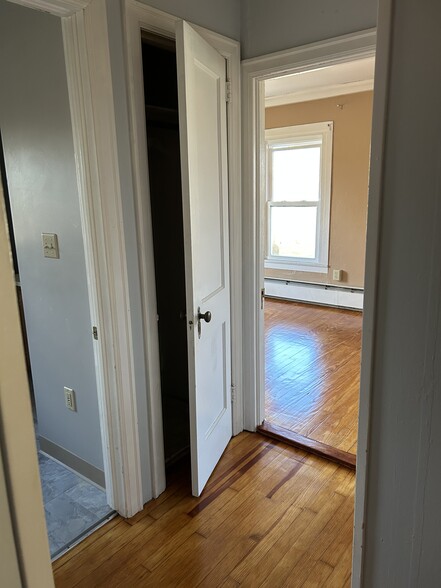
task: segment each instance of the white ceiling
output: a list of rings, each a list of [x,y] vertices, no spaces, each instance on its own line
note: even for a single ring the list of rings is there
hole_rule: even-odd
[[[305,72],[271,79],[265,81],[265,89],[266,105],[271,106],[282,104],[293,103],[369,90],[373,88],[374,72],[374,57],[371,57]]]

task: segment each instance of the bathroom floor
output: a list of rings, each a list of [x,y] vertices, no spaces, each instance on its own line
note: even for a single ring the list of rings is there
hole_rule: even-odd
[[[51,555],[52,559],[56,557],[92,530],[111,515],[113,511],[107,504],[105,491],[87,481],[48,456],[39,451],[38,454],[46,520]]]

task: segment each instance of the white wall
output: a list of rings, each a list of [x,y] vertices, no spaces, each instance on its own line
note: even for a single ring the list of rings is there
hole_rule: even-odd
[[[361,30],[376,27],[377,0],[241,0],[241,32],[242,58],[250,58]]]
[[[84,253],[80,219],[71,125],[60,18],[0,0],[0,127],[3,139],[24,303],[40,434],[101,470],[103,465]],[[59,235],[60,260],[46,259],[42,256],[41,232],[54,232]],[[72,387],[76,393],[78,413],[65,408],[63,386]]]
[[[441,54],[441,36],[438,31],[441,20],[441,3],[428,0],[417,3],[412,0],[393,2],[390,74],[386,76],[389,94],[386,109],[384,171],[381,195],[379,268],[374,347],[370,446],[368,454],[368,471],[365,550],[364,588],[411,588],[441,586],[441,318],[441,112],[441,76],[438,62]],[[383,121],[377,119],[374,107],[374,133],[382,130]],[[386,50],[382,43],[383,51],[377,54],[377,63],[384,63]],[[384,38],[383,22],[379,22],[379,38]],[[385,7],[391,0],[380,0]]]

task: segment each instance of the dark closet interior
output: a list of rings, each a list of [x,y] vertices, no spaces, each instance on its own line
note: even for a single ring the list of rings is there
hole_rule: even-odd
[[[167,466],[188,455],[190,442],[187,341],[183,220],[180,158],[176,53],[174,41],[164,38],[145,34],[142,40],[144,87],[151,211],[152,217],[159,339],[165,456]]]

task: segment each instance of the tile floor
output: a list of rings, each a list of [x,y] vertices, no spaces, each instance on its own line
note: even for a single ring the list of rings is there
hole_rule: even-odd
[[[112,514],[112,509],[107,505],[105,492],[74,473],[46,455],[39,451],[38,455],[48,535],[50,546],[51,557],[54,558]]]

